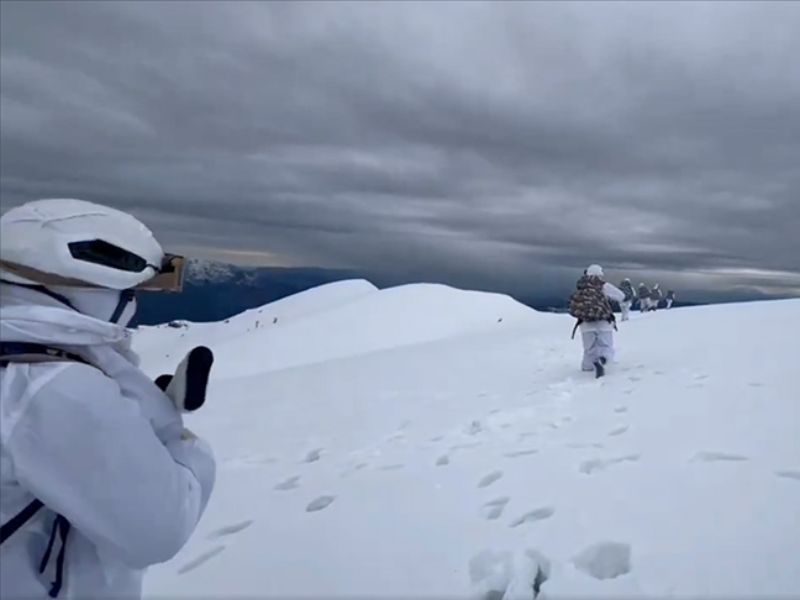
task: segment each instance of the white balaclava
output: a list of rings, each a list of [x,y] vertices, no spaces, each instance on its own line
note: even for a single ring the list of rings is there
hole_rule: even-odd
[[[137,307],[136,299],[132,290],[118,290],[95,288],[51,287],[47,289],[67,299],[72,307],[79,312],[100,320],[113,322],[126,327],[134,317]]]

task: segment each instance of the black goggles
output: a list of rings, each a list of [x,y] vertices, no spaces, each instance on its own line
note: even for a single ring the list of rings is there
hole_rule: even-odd
[[[173,254],[166,254],[159,265],[149,264],[143,257],[103,240],[96,239],[69,243],[68,247],[73,258],[123,271],[139,273],[148,268],[152,268],[156,275],[152,278],[136,286],[136,289],[151,290],[179,291],[182,289],[185,264],[185,257]]]

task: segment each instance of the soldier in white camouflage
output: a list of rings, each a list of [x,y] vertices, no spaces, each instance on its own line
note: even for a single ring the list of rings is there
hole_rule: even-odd
[[[638,291],[640,312],[642,313],[646,312],[650,310],[650,302],[651,291],[647,285],[642,282],[639,286]]]
[[[621,283],[619,288],[624,294],[624,299],[620,302],[621,316],[621,320],[625,321],[629,320],[629,316],[630,310],[636,298],[635,292],[629,278],[625,278]]]
[[[650,295],[650,311],[655,311],[657,310],[662,299],[662,292],[658,283],[656,283],[653,288]]]
[[[668,290],[667,294],[666,295],[665,300],[666,306],[665,304],[666,309],[670,309],[672,306],[674,302],[675,298],[675,292],[672,290]]]
[[[619,289],[603,280],[603,271],[600,265],[593,264],[587,268],[582,277],[578,280],[575,291],[570,299],[569,313],[577,319],[575,329],[581,328],[583,347],[582,371],[594,371],[597,379],[605,374],[605,367],[614,357],[613,333],[616,327],[614,314],[609,301],[623,302],[625,295]]]

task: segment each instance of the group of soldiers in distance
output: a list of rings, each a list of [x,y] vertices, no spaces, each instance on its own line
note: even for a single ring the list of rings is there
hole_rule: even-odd
[[[621,320],[624,321],[628,320],[630,311],[638,301],[638,308],[642,313],[655,311],[663,305],[667,310],[671,308],[675,300],[676,295],[673,290],[668,290],[665,296],[657,282],[651,290],[645,283],[639,283],[638,292],[634,289],[630,279],[626,278],[621,283],[619,289],[625,294],[625,299],[619,303],[621,310]]]

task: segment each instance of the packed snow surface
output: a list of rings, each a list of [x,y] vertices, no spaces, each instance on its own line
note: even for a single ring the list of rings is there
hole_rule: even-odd
[[[687,598],[800,597],[800,397],[797,390],[797,341],[800,337],[800,300],[675,309],[639,316],[619,325],[617,361],[602,380],[579,371],[580,342],[569,338],[573,322],[568,316],[538,313],[504,297],[424,284],[381,290],[361,280],[326,285],[217,323],[142,329],[135,342],[151,375],[171,371],[189,347],[208,344],[217,356],[208,402],[187,424],[213,444],[218,460],[218,481],[210,505],[190,543],[171,561],[150,570],[146,583],[147,597],[317,597],[531,599],[678,597]]]

